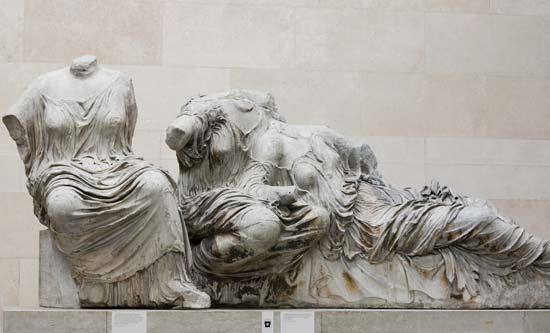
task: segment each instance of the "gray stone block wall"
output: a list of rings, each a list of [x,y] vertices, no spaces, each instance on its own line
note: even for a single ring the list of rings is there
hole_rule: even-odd
[[[315,310],[315,333],[322,333],[442,333],[546,333],[550,331],[550,310],[484,310],[478,311],[460,310]],[[195,311],[157,310],[147,312],[148,333],[261,333],[261,310],[199,310]],[[88,333],[111,333],[111,310],[67,310],[23,309],[9,308],[4,311],[4,333],[67,333],[71,332]],[[274,333],[280,333],[280,311],[275,311],[274,322]],[[306,310],[288,310],[292,311],[308,311]]]

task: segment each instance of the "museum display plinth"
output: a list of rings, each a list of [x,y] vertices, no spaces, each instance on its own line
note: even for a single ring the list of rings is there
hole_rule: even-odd
[[[363,333],[374,332],[380,333],[389,332],[429,333],[450,332],[497,332],[501,333],[514,332],[529,333],[550,331],[550,310],[435,310],[373,309],[351,310],[328,309],[322,310],[303,309],[298,310],[274,310],[274,332],[280,332],[280,315],[282,311],[310,311],[315,313],[315,332],[346,333],[359,332]],[[208,310],[144,310],[147,314],[147,333],[225,332],[223,333],[240,332],[250,333],[261,332],[262,312],[271,310],[223,309],[212,309]],[[75,310],[36,308],[5,308],[4,313],[4,333],[43,333],[56,332],[103,333],[111,332],[111,315],[114,310]]]

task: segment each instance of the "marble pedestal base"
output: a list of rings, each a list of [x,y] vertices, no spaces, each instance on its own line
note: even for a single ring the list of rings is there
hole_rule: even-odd
[[[365,333],[374,332],[378,333],[397,332],[420,333],[460,332],[499,333],[537,333],[550,332],[550,310],[378,310],[374,309],[356,310],[305,310],[286,310],[289,311],[314,311],[315,317],[316,333]],[[214,333],[261,333],[262,310],[212,309],[208,310],[147,310],[147,333],[199,333],[203,332]],[[111,333],[111,310],[69,310],[36,308],[32,309],[14,308],[5,308],[4,313],[4,333],[48,333],[52,332]],[[274,333],[280,333],[280,318],[281,310],[274,310]]]

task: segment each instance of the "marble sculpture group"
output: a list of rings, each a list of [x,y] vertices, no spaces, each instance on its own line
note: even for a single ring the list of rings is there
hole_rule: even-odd
[[[34,80],[3,120],[21,155],[37,220],[49,229],[56,245],[68,262],[81,307],[205,308],[210,306],[285,307],[364,307],[451,308],[550,307],[550,243],[531,234],[481,199],[470,198],[435,182],[420,190],[398,189],[386,183],[377,167],[377,158],[367,143],[358,143],[326,127],[287,124],[270,93],[248,90],[194,96],[185,102],[166,132],[166,145],[176,153],[180,175],[175,182],[168,173],[135,155],[131,146],[138,111],[130,77],[98,65],[95,56],[77,57],[69,67],[47,73]]]

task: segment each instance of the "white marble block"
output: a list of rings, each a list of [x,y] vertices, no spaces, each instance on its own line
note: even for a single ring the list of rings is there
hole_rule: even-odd
[[[77,288],[74,281],[71,277],[69,263],[65,257],[56,246],[51,234],[50,230],[41,230],[40,235],[39,279],[39,304],[44,307],[67,308],[80,308],[80,301],[79,303]]]

